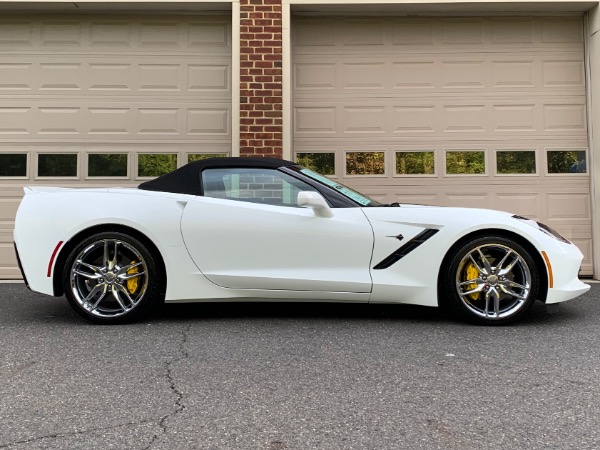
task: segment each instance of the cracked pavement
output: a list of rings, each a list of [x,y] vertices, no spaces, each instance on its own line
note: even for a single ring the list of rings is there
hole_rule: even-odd
[[[489,328],[459,324],[433,309],[390,305],[256,304],[167,305],[146,322],[123,326],[97,326],[86,323],[70,309],[66,301],[33,294],[21,284],[0,284],[0,449],[298,449],[450,448],[455,449],[557,448],[580,449],[600,447],[600,301],[600,283],[580,299],[563,304],[558,314],[547,314],[541,304],[535,306],[531,318],[515,326]]]

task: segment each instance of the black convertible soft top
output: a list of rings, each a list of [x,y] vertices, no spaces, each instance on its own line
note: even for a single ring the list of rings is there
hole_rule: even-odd
[[[275,158],[254,158],[232,157],[223,157],[221,158],[213,158],[191,162],[171,172],[149,181],[143,183],[138,186],[138,189],[154,191],[199,195],[201,194],[200,173],[204,170],[210,168],[243,168],[241,167],[275,169],[295,165],[298,163]]]

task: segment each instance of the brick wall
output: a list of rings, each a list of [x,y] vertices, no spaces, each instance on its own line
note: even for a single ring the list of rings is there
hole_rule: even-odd
[[[240,122],[240,156],[282,157],[282,15],[281,0],[240,0],[240,21],[241,31],[240,48],[241,52],[240,75],[241,115]]]

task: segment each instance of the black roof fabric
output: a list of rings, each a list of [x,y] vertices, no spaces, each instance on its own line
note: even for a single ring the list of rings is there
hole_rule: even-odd
[[[209,168],[244,168],[242,167],[277,169],[281,167],[296,165],[298,163],[275,158],[253,158],[231,157],[225,157],[221,158],[213,158],[191,162],[171,172],[149,181],[140,184],[138,188],[144,190],[197,195],[201,195],[200,176],[200,172]]]

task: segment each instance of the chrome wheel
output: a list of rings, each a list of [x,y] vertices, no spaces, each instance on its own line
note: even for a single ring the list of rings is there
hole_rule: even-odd
[[[456,271],[455,284],[457,294],[463,306],[471,313],[481,318],[489,320],[499,320],[511,317],[517,314],[528,306],[532,291],[532,271],[530,265],[514,245],[507,245],[500,243],[485,243],[470,248],[461,258]]]
[[[103,239],[96,239],[89,242],[77,253],[70,264],[69,281],[70,296],[86,315],[101,319],[115,319],[129,314],[141,303],[147,292],[150,277],[147,257],[143,257],[147,252],[122,239],[108,237]]]

